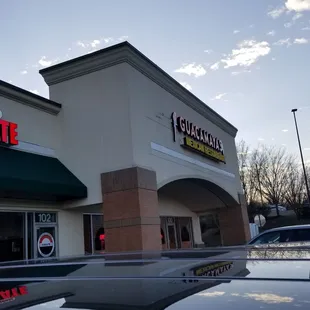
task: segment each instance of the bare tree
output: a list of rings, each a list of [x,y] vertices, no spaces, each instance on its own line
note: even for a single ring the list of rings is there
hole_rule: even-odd
[[[299,166],[295,163],[290,163],[287,168],[288,172],[287,186],[285,194],[285,199],[287,203],[294,211],[297,217],[297,219],[300,219],[302,215],[302,211],[301,208],[303,204],[305,197],[305,190],[304,192],[305,183],[304,176],[302,171]]]
[[[240,178],[244,193],[246,199],[247,201],[248,191],[247,173],[248,167],[249,149],[250,149],[248,145],[246,144],[244,140],[242,140],[236,144],[238,160]]]
[[[267,155],[264,147],[260,146],[252,152],[251,160],[250,161],[251,177],[250,182],[251,182],[254,189],[255,200],[260,200],[262,206],[263,204],[264,206],[264,197],[262,189],[262,181],[264,172],[264,168],[265,168],[268,161]]]
[[[267,147],[265,146],[262,151],[263,153],[262,159],[263,158],[261,170],[260,180],[261,184],[261,190],[262,194],[269,203],[276,206],[277,216],[279,216],[279,210],[278,206],[285,201],[285,197],[289,175],[289,171],[288,167],[294,163],[294,159],[291,155],[287,154],[284,148]]]
[[[257,179],[255,173],[255,171],[252,166],[253,166],[253,159],[252,161],[253,156],[249,146],[243,139],[237,145],[238,160],[240,177],[247,205],[250,205],[255,202],[257,194],[257,185],[256,187]]]

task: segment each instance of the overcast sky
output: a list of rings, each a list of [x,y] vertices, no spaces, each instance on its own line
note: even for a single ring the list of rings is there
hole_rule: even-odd
[[[304,155],[310,165],[310,0],[152,0],[94,0],[90,1],[72,0],[53,0],[48,1],[30,0],[2,0],[0,6],[0,36],[1,40],[0,79],[9,82],[48,98],[48,88],[38,73],[39,69],[127,40],[212,108],[219,113],[239,129],[237,140],[243,139],[253,146],[261,142],[286,147],[289,152],[298,154],[298,147],[291,108],[300,108],[297,115]]]

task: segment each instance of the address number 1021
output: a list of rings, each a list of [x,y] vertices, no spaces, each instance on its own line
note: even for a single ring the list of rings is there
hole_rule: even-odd
[[[43,223],[52,223],[56,222],[56,218],[55,214],[47,213],[37,213],[36,216],[36,222]]]

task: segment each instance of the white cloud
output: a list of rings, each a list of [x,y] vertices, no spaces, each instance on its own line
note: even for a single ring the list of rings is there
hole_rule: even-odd
[[[114,38],[112,37],[103,37],[103,38],[91,40],[92,41],[82,41],[80,40],[76,42],[76,45],[82,48],[87,49],[91,48],[93,52],[93,49],[98,47],[99,45],[103,43],[107,44],[114,41]],[[118,41],[123,41],[127,39],[129,37],[127,36],[122,36],[118,38]]]
[[[82,42],[83,41],[79,41],[78,40],[77,45],[83,48],[86,48],[87,46],[88,45]]]
[[[24,70],[19,73],[22,75],[26,75],[28,73],[27,70]]]
[[[300,13],[296,13],[293,17],[292,20],[295,21],[298,19],[299,19],[304,15]]]
[[[301,29],[302,30],[306,31],[305,30],[307,31],[308,30],[310,30],[310,26],[307,26]]]
[[[99,46],[101,42],[99,41],[101,40],[94,40],[90,43],[91,47],[95,48],[98,44]]]
[[[308,42],[309,41],[305,38],[297,38],[294,40],[294,44],[307,44]]]
[[[287,9],[283,6],[279,7],[273,9],[269,11],[268,11],[267,15],[275,19],[282,15],[286,10]]]
[[[234,71],[232,72],[231,73],[232,76],[236,76],[242,73],[243,72]]]
[[[124,41],[128,40],[129,37],[127,36],[122,36],[118,38],[118,41]]]
[[[103,38],[103,40],[105,43],[109,43],[115,40],[111,37],[106,37],[108,38]]]
[[[240,32],[240,30],[235,30],[234,29],[233,34],[236,34]]]
[[[217,95],[214,97],[210,99],[212,100],[221,100],[225,95],[226,97],[227,93],[221,93]]]
[[[53,60],[48,60],[46,56],[42,56],[40,60],[38,61],[39,65],[43,66],[41,67],[46,67],[50,66],[58,61],[57,59]]]
[[[274,43],[272,44],[279,46],[286,45],[288,47],[292,45],[290,38],[285,38],[287,39],[281,39],[277,41]]]
[[[260,42],[253,40],[246,40],[238,44],[238,49],[233,49],[230,55],[225,59],[220,60],[225,64],[225,68],[235,67],[236,66],[247,67],[257,62],[260,57],[268,55],[271,49],[268,42],[264,41]]]
[[[214,51],[210,50],[206,49],[207,50],[204,50],[205,53],[210,54]]]
[[[290,130],[286,129],[283,129],[282,132],[288,132]]]
[[[241,75],[239,74],[246,73],[250,73],[251,71],[252,70],[244,69],[246,70],[239,71],[235,71],[231,72],[231,75],[234,76]]]
[[[304,151],[310,151],[310,147],[306,147],[308,148],[304,148]]]
[[[211,70],[215,71],[219,69],[220,62],[217,62],[212,65],[210,67]]]
[[[264,141],[266,139],[262,138],[258,138],[259,141]]]
[[[310,11],[310,0],[287,0],[285,3],[287,10],[292,11],[300,12],[305,11]]]
[[[192,89],[191,85],[190,85],[186,82],[180,82],[180,84],[188,90],[191,91]]]
[[[180,68],[175,70],[176,73],[182,73],[186,74],[190,76],[192,75],[196,77],[200,77],[205,75],[206,74],[206,70],[204,68],[201,64],[196,65],[195,63],[191,63],[189,64],[185,64],[181,67]]]
[[[275,30],[273,30],[269,32],[266,34],[269,36],[274,36],[275,34]]]
[[[28,90],[31,92],[37,95],[39,95],[39,91],[37,90]]]
[[[77,44],[77,46],[84,48],[95,48],[99,45],[101,44],[101,40],[97,39],[94,39],[94,40],[86,42],[87,41],[82,42],[84,41],[79,41],[75,44]]]
[[[287,22],[289,23],[285,23],[284,26],[285,28],[289,28],[293,26],[292,25],[295,23],[291,22]]]

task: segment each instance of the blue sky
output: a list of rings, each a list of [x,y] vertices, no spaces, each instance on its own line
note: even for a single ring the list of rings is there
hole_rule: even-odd
[[[299,154],[291,108],[300,108],[297,115],[305,159],[310,163],[310,62],[310,0],[179,0],[166,1],[162,0],[116,0],[68,1],[58,0],[48,1],[30,0],[24,1],[1,1],[0,20],[0,36],[2,40],[0,66],[0,79],[48,97],[48,88],[37,71],[52,64],[61,62],[122,41],[127,40],[211,107],[239,129],[237,140],[244,139],[253,147],[260,143],[273,144],[287,148],[289,152]]]

